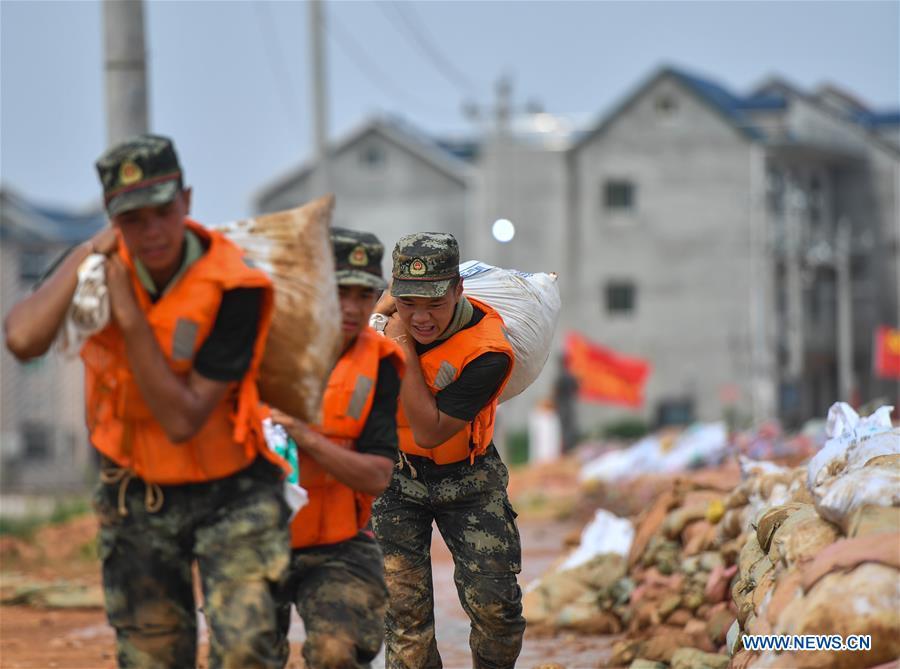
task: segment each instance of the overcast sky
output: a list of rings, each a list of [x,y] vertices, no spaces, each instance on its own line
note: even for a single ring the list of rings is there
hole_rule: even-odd
[[[477,131],[459,112],[465,100],[491,105],[493,81],[505,71],[513,76],[516,101],[539,100],[548,111],[598,117],[663,64],[671,64],[711,78],[739,93],[775,73],[806,89],[827,81],[840,85],[875,108],[898,108],[900,97],[900,2],[416,2],[403,4],[329,1],[326,5],[331,138],[337,138],[375,112],[396,113],[428,133]],[[150,1],[145,8],[152,130],[174,137],[194,196],[194,214],[211,223],[250,214],[253,196],[263,185],[310,156],[312,128],[309,99],[307,9],[305,2],[210,2]],[[0,178],[3,184],[39,202],[80,208],[100,197],[92,162],[105,148],[101,7],[98,2],[27,2],[0,0]]]

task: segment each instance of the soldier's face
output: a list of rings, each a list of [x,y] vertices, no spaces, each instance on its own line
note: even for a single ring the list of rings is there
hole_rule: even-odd
[[[457,304],[462,297],[463,288],[461,280],[454,289],[450,290],[443,296],[439,298],[419,297],[401,297],[396,299],[398,314],[408,331],[419,344],[428,344],[433,342],[445,331],[452,321]]]
[[[350,286],[339,286],[339,296],[341,312],[341,330],[345,347],[353,341],[367,324],[381,292],[366,286]]]
[[[120,213],[112,218],[112,222],[120,231],[130,254],[141,261],[156,281],[162,278],[166,281],[168,272],[174,274],[180,264],[184,237],[185,219],[189,212],[191,190],[187,189],[180,192],[173,201],[160,205],[144,207]]]

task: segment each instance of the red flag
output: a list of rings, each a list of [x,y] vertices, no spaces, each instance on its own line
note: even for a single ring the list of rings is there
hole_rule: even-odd
[[[565,348],[567,370],[578,380],[580,397],[585,400],[603,403],[616,403],[639,408],[643,402],[643,386],[651,368],[649,362],[636,358],[627,358],[611,350],[598,345],[571,331],[566,337]]]
[[[900,379],[900,329],[896,329],[886,326],[882,326],[877,329],[875,337],[874,365],[876,376],[887,379]]]

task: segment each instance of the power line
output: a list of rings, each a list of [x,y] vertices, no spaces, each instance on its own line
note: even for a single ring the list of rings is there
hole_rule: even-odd
[[[329,35],[351,60],[376,88],[381,88],[383,92],[388,89],[391,94],[405,99],[409,102],[425,110],[436,113],[442,113],[446,110],[435,107],[409,94],[408,90],[397,84],[375,65],[375,61],[370,57],[349,32],[337,19],[334,12],[331,12],[325,24]]]
[[[270,12],[269,2],[260,1],[252,3],[255,8],[262,39],[266,47],[267,57],[283,107],[293,125],[301,118],[299,101],[296,97],[296,88],[292,83],[290,73],[285,65],[286,60],[282,51],[278,37],[276,25]]]
[[[420,18],[415,14],[411,3],[387,2],[376,2],[376,4],[388,20],[397,30],[411,37],[411,42],[432,64],[444,78],[465,93],[478,96],[478,88],[438,50]],[[388,6],[401,23],[402,28],[387,11]]]

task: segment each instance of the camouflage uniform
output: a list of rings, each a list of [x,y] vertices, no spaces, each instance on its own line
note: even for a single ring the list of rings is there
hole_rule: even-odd
[[[384,637],[384,618],[388,595],[384,577],[382,553],[369,530],[363,529],[350,538],[336,543],[312,545],[296,544],[292,551],[288,574],[277,595],[278,602],[279,654],[286,665],[290,651],[289,636],[291,605],[295,606],[304,623],[306,636],[302,651],[306,666],[312,669],[365,669],[379,653]],[[377,237],[370,233],[341,228],[331,228],[331,235],[338,286],[359,286],[381,292],[387,285],[382,276],[381,263],[384,249]],[[383,425],[387,444],[374,445],[363,432],[356,444],[357,451],[386,457],[386,465],[397,457],[396,416],[399,378],[386,406],[374,400],[365,421],[367,427],[377,421]],[[376,395],[384,380],[379,371]],[[311,487],[310,495],[323,494]],[[294,525],[303,520],[302,515],[293,521]]]
[[[382,644],[387,593],[383,572],[383,559],[378,546],[370,536],[362,532],[354,538],[339,544],[293,550],[289,570],[289,576],[280,596],[278,612],[279,627],[282,632],[279,651],[283,664],[287,662],[290,650],[287,633],[290,623],[291,604],[295,605],[305,625],[306,637],[302,652],[306,665],[312,669],[328,668],[343,669],[365,668],[377,656]]]
[[[281,662],[275,651],[276,625],[273,591],[288,564],[287,508],[282,495],[282,471],[260,458],[250,467],[230,477],[209,482],[162,487],[162,508],[149,512],[146,485],[138,478],[116,483],[101,483],[95,492],[94,507],[100,522],[99,544],[108,619],[116,631],[118,664],[121,668],[180,669],[195,666],[197,630],[191,567],[193,558],[198,562],[205,602],[204,610],[210,630],[210,668],[242,669],[280,667]],[[117,508],[124,484],[123,509]]]
[[[513,510],[506,491],[508,471],[491,443],[481,457],[437,465],[431,458],[402,453],[390,485],[373,507],[373,526],[385,557],[385,574],[390,597],[386,621],[386,669],[436,669],[442,666],[435,639],[433,590],[430,555],[432,523],[436,524],[452,555],[455,567],[454,578],[461,603],[471,621],[470,646],[475,669],[512,669],[519,654],[525,627],[517,576],[521,569],[521,545]],[[438,298],[444,296],[459,280],[459,249],[456,239],[448,233],[423,232],[402,237],[393,251],[393,281],[390,293],[397,298]],[[438,340],[450,338],[470,320],[459,303],[449,325]]]
[[[209,668],[260,669],[281,667],[276,651],[276,613],[273,592],[288,566],[289,554],[288,508],[283,496],[283,471],[260,456],[244,469],[221,479],[175,485],[147,484],[133,473],[103,457],[100,482],[93,501],[100,525],[98,540],[108,620],[116,632],[118,665],[123,668],[160,669],[185,669],[196,665],[197,626],[192,571],[192,561],[197,560],[204,597],[204,611],[210,631]],[[110,149],[96,162],[109,217],[135,209],[170,202],[182,191],[182,173],[171,139],[154,135],[142,135]]]
[[[455,569],[454,578],[462,605],[472,622],[470,641],[474,667],[488,669],[513,667],[520,650],[526,620],[522,617],[521,592],[515,576],[521,571],[521,546],[513,510],[506,494],[508,470],[492,446],[473,466],[468,460],[448,465],[437,465],[427,458],[405,455],[403,468],[397,470],[388,489],[376,500],[373,510],[373,528],[384,553],[385,573],[391,598],[386,619],[386,669],[434,669],[442,667],[435,640],[434,607],[430,552],[433,520],[453,555]]]

